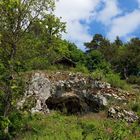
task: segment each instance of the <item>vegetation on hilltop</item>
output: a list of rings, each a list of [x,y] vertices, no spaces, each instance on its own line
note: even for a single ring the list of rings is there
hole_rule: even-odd
[[[0,2],[0,102],[0,139],[10,139],[14,137],[18,131],[25,128],[23,124],[27,117],[24,118],[23,112],[19,112],[16,108],[16,103],[19,98],[24,92],[24,80],[20,77],[21,72],[36,70],[70,70],[75,72],[79,71],[84,73],[93,75],[96,79],[105,80],[109,82],[115,87],[123,88],[128,85],[126,82],[140,85],[140,38],[133,38],[126,43],[122,42],[118,36],[113,43],[106,38],[99,34],[95,34],[91,42],[85,43],[86,51],[84,52],[79,49],[75,44],[68,41],[62,39],[62,33],[66,32],[66,23],[62,22],[61,18],[54,16],[55,0],[2,0]],[[71,139],[75,139],[79,136],[83,140],[83,135],[86,137],[91,137],[91,126],[94,125],[95,126],[93,132],[99,133],[103,132],[102,136],[108,137],[102,130],[97,132],[97,127],[95,124],[87,125],[80,124],[74,125],[73,122],[70,126],[70,130],[74,127],[73,133],[73,137],[70,137],[68,133],[62,134]],[[118,125],[117,128],[110,128],[114,130],[109,138],[113,135],[120,135],[115,139],[123,139],[125,134],[128,130],[123,126]],[[76,67],[68,67],[62,64],[56,64],[54,63],[57,59],[65,57],[76,63]],[[47,131],[52,126],[48,126],[45,130]],[[39,131],[37,130],[33,128],[34,133]],[[52,117],[53,121],[55,121],[55,117]],[[77,132],[74,130],[76,129],[80,130]],[[61,121],[63,118],[59,116]],[[31,128],[27,128],[28,132]],[[88,131],[86,127],[89,127]],[[68,122],[66,120],[65,124]]]

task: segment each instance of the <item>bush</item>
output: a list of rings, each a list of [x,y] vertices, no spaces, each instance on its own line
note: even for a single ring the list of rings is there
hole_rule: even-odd
[[[129,85],[125,82],[127,81],[121,80],[121,79],[119,75],[120,74],[116,74],[111,72],[111,73],[106,74],[106,81],[110,83],[113,87],[119,88],[127,90],[130,89]]]
[[[52,71],[56,71],[60,70],[61,71],[65,71],[66,69],[66,71],[70,69],[69,67],[61,64],[57,64],[53,65],[49,65],[47,69],[48,70]]]
[[[140,104],[138,103],[134,103],[136,104],[133,104],[131,108],[132,108],[132,110],[136,112],[140,112]]]
[[[133,75],[129,77],[127,81],[127,82],[132,84],[136,84],[140,85],[140,76],[135,76]]]
[[[98,69],[94,71],[91,75],[94,79],[103,80],[105,80],[105,76],[103,70]]]
[[[48,68],[49,64],[48,60],[45,58],[40,58],[36,57],[32,59],[25,64],[26,69],[29,70],[44,70]]]
[[[131,102],[130,101],[129,107],[140,116],[140,99],[139,94],[136,98],[136,100],[135,100]]]
[[[88,135],[93,134],[96,129],[95,125],[93,123],[85,122],[87,123],[83,122],[79,122],[78,125],[80,125],[81,129],[82,127],[83,133],[82,131],[83,140],[85,140],[86,139]]]
[[[81,72],[87,74],[89,73],[88,69],[83,65],[82,64],[78,64],[76,67],[75,69],[74,67],[74,71],[77,72]]]
[[[10,137],[9,132],[8,134],[8,129],[10,122],[10,120],[8,118],[0,116],[0,138],[1,140],[4,139],[9,139]]]
[[[91,74],[94,79],[100,80],[110,83],[111,85],[112,86],[116,88],[122,88],[120,89],[130,90],[130,86],[128,85],[126,81],[122,80],[121,81],[120,75],[111,71],[107,73],[105,71],[98,69]]]
[[[25,130],[25,128],[27,125],[30,120],[31,122],[31,115],[29,113],[25,112],[24,113],[22,112],[16,111],[15,109],[15,111],[11,113],[9,117],[2,117],[1,115],[0,120],[0,140],[9,140],[13,138],[18,135]]]
[[[126,136],[128,136],[130,132],[127,128],[126,126],[128,125],[124,122],[122,121],[119,122],[121,123],[118,123],[114,124],[114,129],[113,134],[112,134],[110,139],[115,140],[123,140],[127,138],[125,137],[129,138]]]

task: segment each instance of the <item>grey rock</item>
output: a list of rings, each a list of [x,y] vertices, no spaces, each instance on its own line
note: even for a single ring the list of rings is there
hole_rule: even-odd
[[[95,80],[94,83],[94,87],[97,88],[103,89],[104,88],[109,88],[107,89],[111,88],[111,85],[108,83],[100,81]]]
[[[49,98],[53,97],[53,101],[57,101],[58,100],[63,101],[67,104],[69,101],[75,103],[80,106],[84,104],[84,110],[89,111],[99,111],[103,109],[108,106],[108,100],[112,101],[112,99],[116,101],[117,100],[121,101],[125,99],[127,94],[123,94],[123,91],[116,90],[110,87],[112,86],[108,83],[97,80],[92,79],[94,78],[89,77],[85,77],[80,74],[70,73],[57,72],[50,75],[45,75],[45,74],[41,72],[36,72],[38,73],[33,74],[30,80],[28,85],[24,96],[20,102],[17,104],[18,108],[22,108],[22,107],[28,98],[33,97],[35,100],[35,104],[32,108],[31,111],[32,113],[39,112],[49,112],[49,110],[46,104],[46,102]],[[120,108],[115,107],[113,111],[113,109],[109,111],[111,116],[115,117],[116,112],[119,112],[118,114],[118,118],[121,118],[123,116],[121,111],[120,113],[120,109]],[[72,96],[67,96],[66,97],[67,93],[72,93],[77,96],[70,97]],[[56,103],[60,105],[60,102]],[[133,116],[132,113],[131,116]],[[129,114],[128,112],[127,115]]]
[[[22,109],[24,107],[24,103],[31,97],[35,97],[33,98],[36,100],[36,104],[33,108],[32,107],[30,111],[33,113],[42,111],[43,112],[48,112],[48,109],[45,103],[45,102],[51,95],[50,88],[51,90],[51,84],[48,78],[47,79],[43,73],[35,73],[32,77],[27,89],[24,96],[22,100],[18,102],[17,107],[18,109]]]
[[[50,90],[51,86],[51,84],[48,78],[46,78],[44,74],[40,73],[35,73],[32,77],[30,84],[28,86],[28,90],[26,91],[26,95],[32,95],[36,94],[34,95],[38,96],[38,98],[46,100],[47,98],[51,96]]]
[[[138,120],[140,118],[132,111],[128,111],[117,106],[115,107],[113,107],[109,108],[108,113],[108,117],[111,117],[112,118],[124,120],[130,123],[132,123]]]
[[[107,99],[102,95],[101,95],[96,96],[99,98],[99,102],[100,106],[102,106],[106,107],[108,104]]]
[[[88,93],[84,93],[84,98],[89,107],[89,110],[92,111],[98,112],[108,105],[107,99],[102,95],[95,95]]]
[[[115,114],[116,112],[114,108],[112,107],[110,108],[109,109],[109,113],[111,114]]]

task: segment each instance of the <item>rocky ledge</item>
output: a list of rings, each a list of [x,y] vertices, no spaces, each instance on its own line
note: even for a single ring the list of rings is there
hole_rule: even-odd
[[[80,114],[90,112],[99,112],[99,111],[109,107],[109,102],[115,100],[117,103],[117,101],[121,103],[126,103],[128,102],[130,98],[134,98],[134,94],[118,89],[114,88],[108,83],[93,79],[94,78],[83,76],[82,74],[78,73],[73,73],[59,72],[51,74],[44,73],[40,72],[38,72],[31,75],[28,83],[26,89],[25,94],[22,99],[18,102],[18,105],[17,105],[19,109],[28,109],[33,113],[39,112],[48,113],[52,110],[58,110],[65,113],[70,114]],[[123,115],[122,114],[121,117],[116,108],[109,108],[108,115],[108,117],[116,118],[118,119],[122,118],[122,116],[127,116],[125,117],[130,119],[124,119],[129,122],[133,122],[137,120],[138,120],[138,116],[133,112],[130,113],[126,111],[120,111]]]

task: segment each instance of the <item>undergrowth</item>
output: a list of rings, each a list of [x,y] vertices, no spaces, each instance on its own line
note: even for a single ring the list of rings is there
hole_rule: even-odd
[[[47,117],[41,114],[37,114],[31,117],[30,121],[26,125],[23,132],[18,134],[18,135],[17,139],[22,140],[139,140],[140,138],[140,125],[137,123],[131,124],[125,123],[127,122],[113,120],[109,119],[97,119],[93,117],[94,118],[87,118],[76,116],[66,116],[56,112],[49,115]]]

